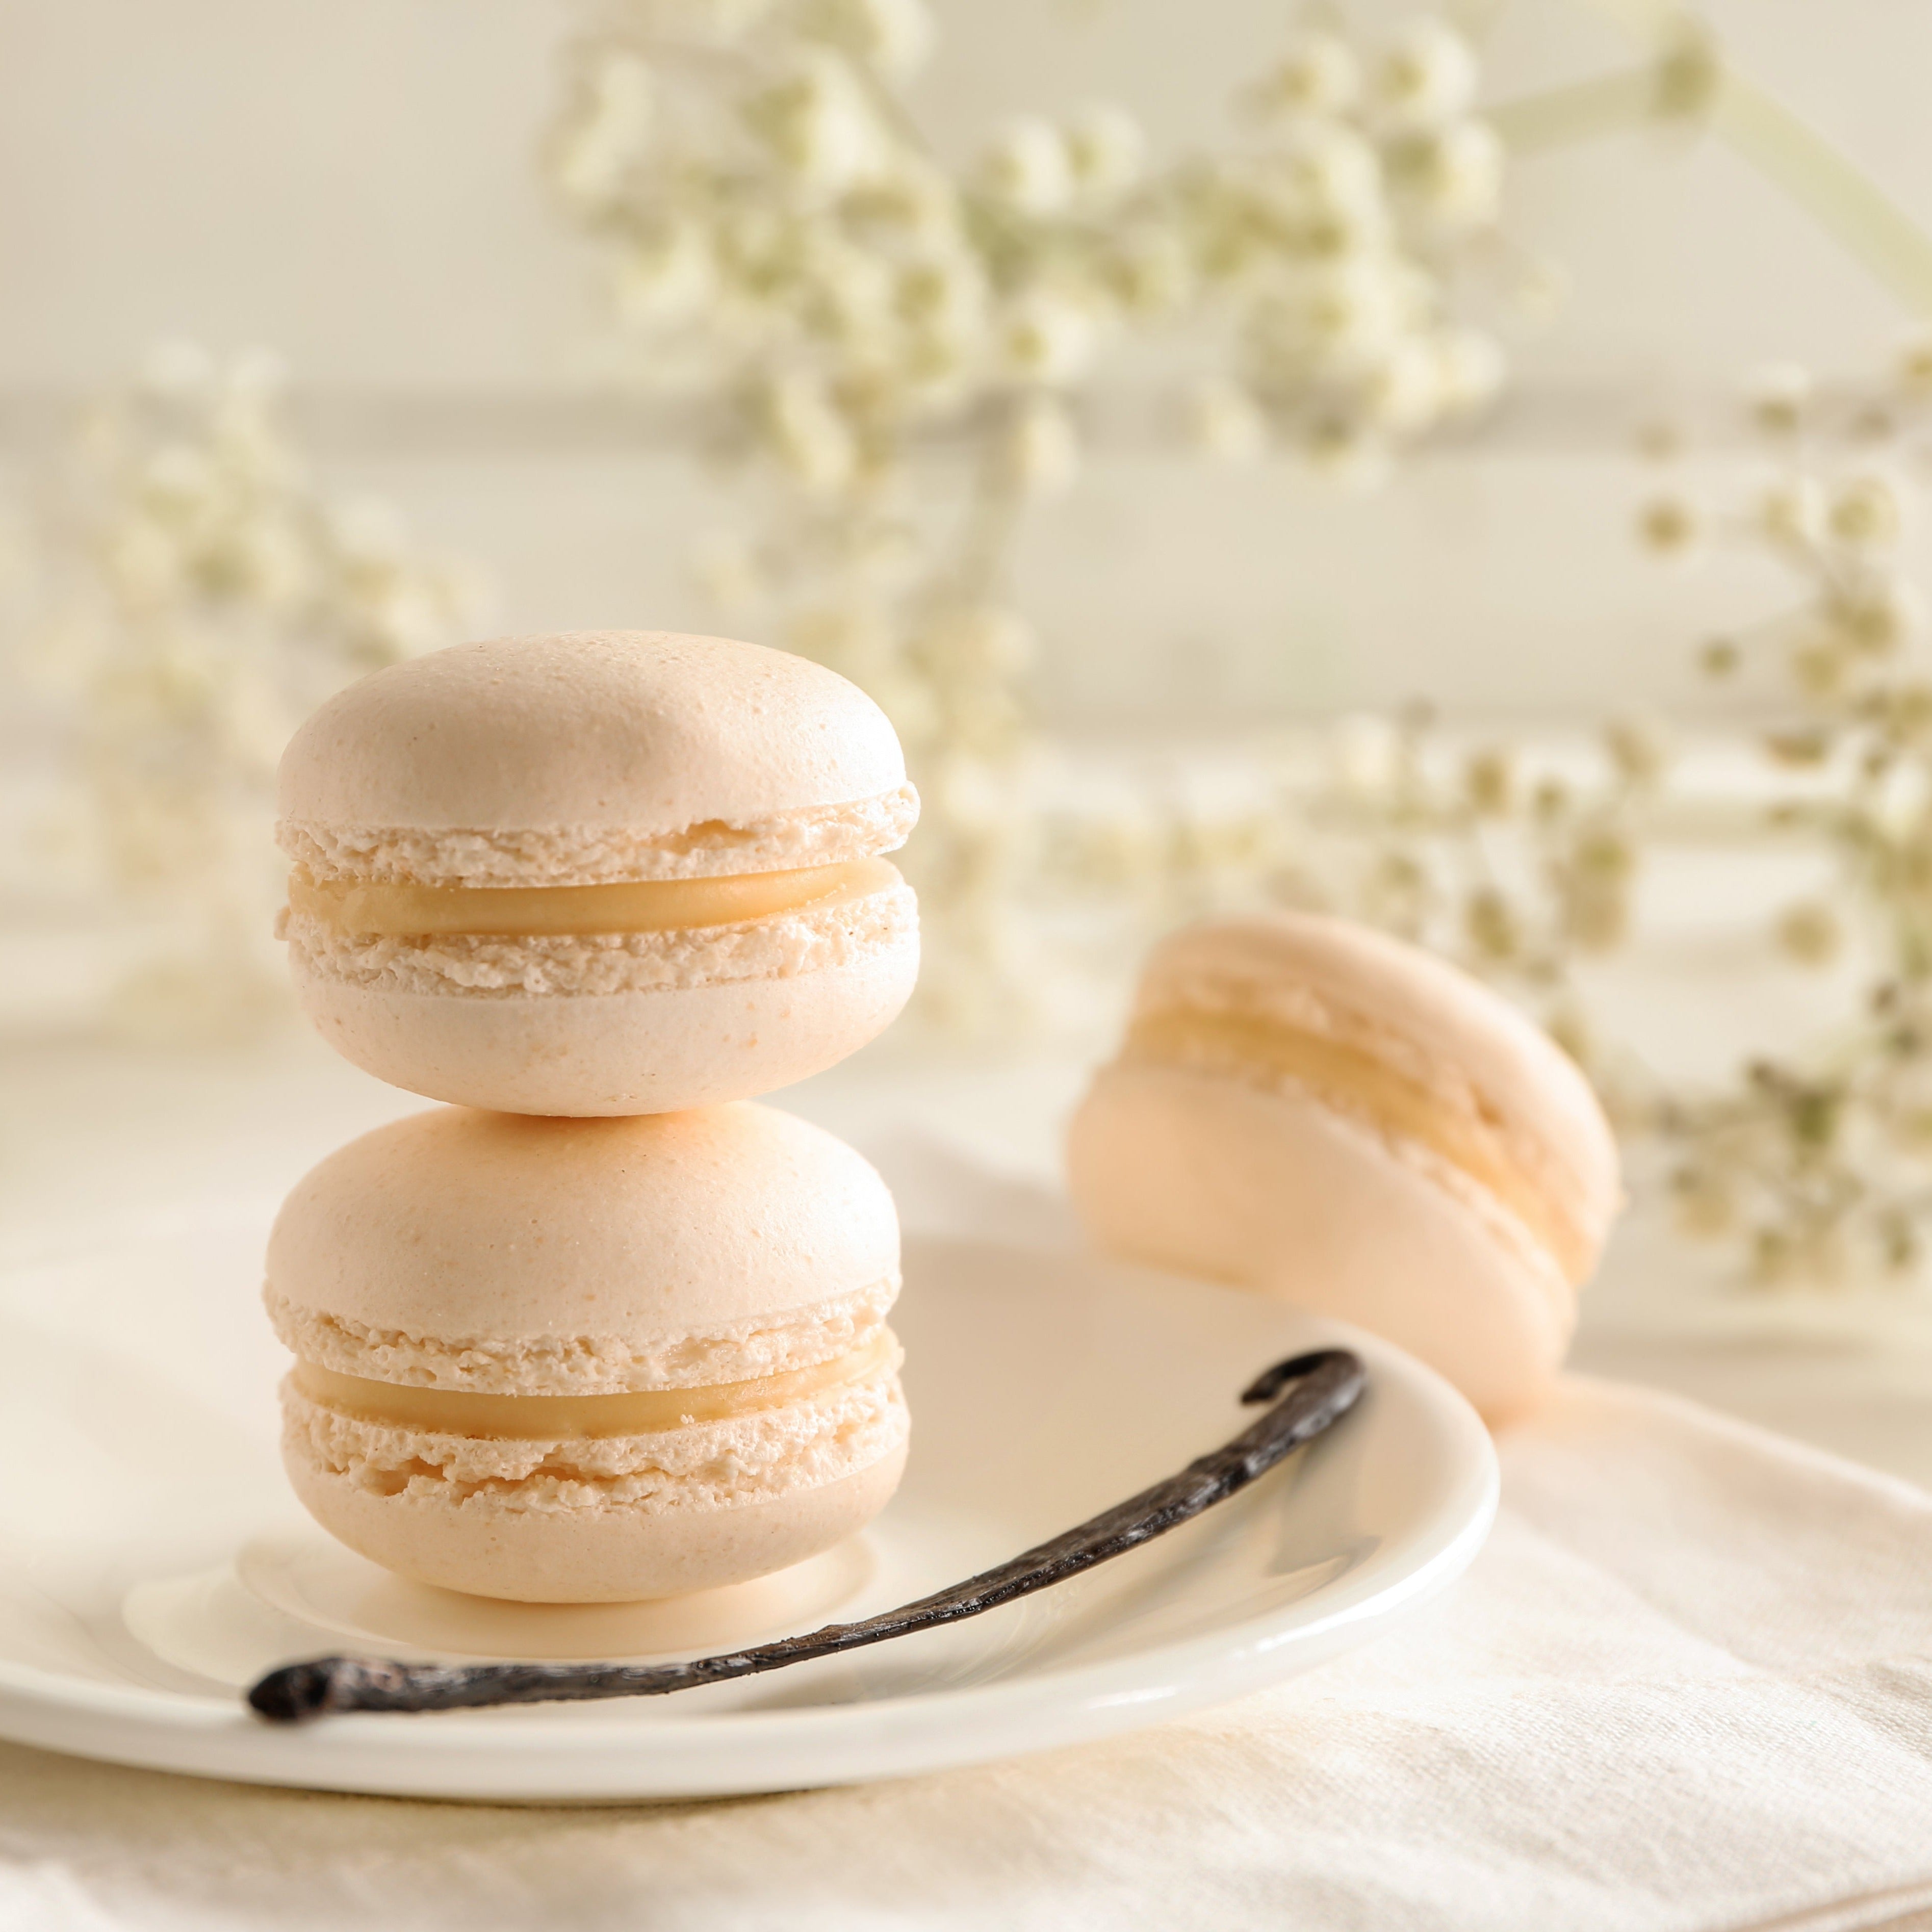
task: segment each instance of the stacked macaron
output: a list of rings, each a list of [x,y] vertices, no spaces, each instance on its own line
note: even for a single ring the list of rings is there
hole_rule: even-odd
[[[280,841],[292,862],[284,931],[300,999],[326,1038],[358,1066],[448,1106],[365,1136],[314,1169],[286,1203],[270,1240],[266,1301],[297,1366],[284,1385],[284,1459],[298,1494],[324,1527],[375,1562],[424,1582],[521,1601],[622,1600],[731,1583],[802,1560],[860,1528],[890,1498],[904,1463],[908,1427],[886,1314],[898,1287],[898,1230],[890,1194],[868,1166],[832,1136],[748,1098],[832,1065],[883,1030],[908,998],[917,967],[916,906],[886,854],[903,842],[918,808],[891,726],[862,693],[819,665],[748,644],[659,633],[590,633],[470,644],[375,674],[323,706],[295,736],[282,764]]]

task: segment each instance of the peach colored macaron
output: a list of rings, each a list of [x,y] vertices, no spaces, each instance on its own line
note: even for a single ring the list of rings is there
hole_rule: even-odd
[[[892,1496],[905,1458],[909,1427],[887,1314],[899,1286],[898,1225],[890,1195],[870,1166],[830,1134],[781,1111],[746,1102],[620,1120],[537,1118],[440,1107],[352,1141],[310,1171],[286,1199],[270,1237],[265,1299],[276,1330],[297,1359],[283,1387],[284,1463],[298,1497],[326,1529],[375,1562],[413,1580],[489,1597],[530,1601],[613,1601],[668,1596],[743,1581],[799,1562],[857,1532]]]
[[[1508,1002],[1438,957],[1332,917],[1284,914],[1208,921],[1171,937],[1148,960],[1121,1049],[1095,1076],[1070,1129],[1068,1176],[1076,1208],[1097,1244],[1126,1258],[1253,1286],[1384,1334],[1439,1370],[1492,1420],[1533,1407],[1558,1370],[1575,1324],[1577,1291],[1592,1274],[1621,1198],[1616,1144],[1592,1088],[1569,1057]]]
[[[458,646],[376,673],[326,703],[296,734],[280,766],[278,837],[292,865],[283,931],[301,1004],[330,1044],[365,1071],[428,1097],[513,1112],[589,1116],[655,1112],[755,1096],[828,1067],[876,1036],[903,1007],[918,970],[915,897],[885,855],[904,842],[918,806],[890,722],[857,687],[811,661],[742,642],[660,632],[608,632],[498,640]]]

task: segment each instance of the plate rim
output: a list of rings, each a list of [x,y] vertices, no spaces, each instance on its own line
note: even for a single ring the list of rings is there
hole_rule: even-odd
[[[1284,1321],[1362,1354],[1377,1382],[1390,1378],[1447,1423],[1469,1454],[1469,1465],[1394,1576],[1339,1579],[1291,1605],[1120,1655],[1000,1680],[854,1702],[676,1716],[603,1717],[593,1726],[573,1720],[568,1707],[466,1712],[460,1724],[409,1724],[408,1749],[397,1751],[397,1717],[349,1713],[298,1730],[268,1726],[242,1706],[155,1686],[101,1682],[0,1657],[0,1738],[156,1771],[263,1785],[487,1802],[671,1800],[862,1782],[1065,1747],[1198,1711],[1286,1678],[1360,1640],[1354,1627],[1378,1628],[1420,1607],[1464,1573],[1488,1538],[1500,1503],[1501,1472],[1493,1441],[1474,1409],[1438,1372],[1382,1337],[1286,1304],[1274,1304]],[[946,1250],[1022,1252],[1197,1292],[1250,1298],[1252,1292],[1079,1250],[1058,1252],[994,1238],[908,1230],[908,1241]],[[825,1768],[802,1775],[731,1774],[723,1760],[824,1759]],[[1326,1612],[1281,1629],[1283,1613],[1334,1593]],[[720,1760],[714,1775],[695,1760],[674,1770],[664,1760]],[[640,1762],[622,1760],[647,1744]]]

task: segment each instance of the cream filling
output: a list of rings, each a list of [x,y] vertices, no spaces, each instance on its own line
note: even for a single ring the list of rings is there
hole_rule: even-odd
[[[1498,1124],[1480,1109],[1474,1114],[1351,1043],[1268,1018],[1238,1012],[1172,1008],[1142,1015],[1132,1022],[1121,1053],[1123,1061],[1187,1068],[1205,1066],[1240,1077],[1293,1081],[1338,1106],[1359,1112],[1386,1132],[1419,1143],[1493,1196],[1546,1249],[1573,1283],[1585,1280],[1594,1263],[1594,1244],[1513,1154]]]
[[[828,910],[892,889],[903,883],[896,866],[875,856],[824,866],[686,879],[534,888],[319,881],[299,870],[290,874],[289,908],[346,932],[376,937],[423,937],[435,935],[569,936],[658,932],[744,924],[798,911]]]
[[[891,1330],[882,1328],[869,1342],[827,1362],[741,1382],[594,1395],[546,1396],[470,1393],[381,1382],[298,1361],[291,1377],[296,1388],[314,1403],[355,1420],[466,1438],[534,1441],[594,1439],[646,1434],[754,1414],[859,1382],[897,1368],[902,1354]]]

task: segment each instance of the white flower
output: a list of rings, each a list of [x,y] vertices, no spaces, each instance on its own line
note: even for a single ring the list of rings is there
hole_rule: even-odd
[[[841,194],[882,172],[887,148],[869,104],[843,59],[826,50],[816,49],[806,55],[789,76],[748,102],[746,112],[748,124],[763,137],[780,164],[806,184],[830,196]]]
[[[764,421],[774,453],[782,466],[811,494],[824,494],[835,490],[850,481],[856,467],[857,450],[851,430],[818,379],[800,370],[778,378],[769,386],[764,399]]]
[[[1932,395],[1932,331],[1921,331],[1909,337],[1899,350],[1896,365],[1898,382],[1910,398],[1922,400]]]
[[[1442,411],[1442,364],[1435,344],[1424,338],[1410,338],[1396,343],[1388,356],[1372,370],[1364,386],[1361,401],[1364,417],[1378,428],[1400,436],[1412,435],[1431,427]]]
[[[1378,119],[1393,129],[1416,133],[1440,128],[1464,114],[1473,99],[1479,75],[1478,62],[1466,41],[1444,22],[1431,16],[1412,20],[1400,30],[1376,66],[1372,75],[1372,104]]]
[[[1858,580],[1838,586],[1826,598],[1826,610],[1832,620],[1859,648],[1877,656],[1886,654],[1923,629],[1925,620],[1924,598],[1916,585],[1901,578],[1887,574],[1868,580]]]
[[[715,289],[716,274],[710,247],[704,231],[691,221],[672,221],[641,237],[618,257],[613,274],[616,304],[621,318],[632,326],[650,327],[682,320],[703,308]]]
[[[556,178],[567,197],[586,207],[596,208],[614,199],[647,144],[652,123],[656,82],[650,67],[640,57],[626,50],[606,55],[588,78],[584,113],[563,130],[557,146],[555,164]]]
[[[1832,492],[1828,512],[1828,527],[1833,538],[1854,550],[1887,549],[1897,543],[1904,530],[1905,506],[1903,490],[1894,479],[1875,470],[1851,478]]]
[[[1438,385],[1444,416],[1464,418],[1475,416],[1490,406],[1501,392],[1508,372],[1503,350],[1492,336],[1474,329],[1453,329],[1440,333],[1433,341],[1438,364]]]
[[[1360,494],[1378,488],[1386,480],[1389,466],[1388,445],[1358,422],[1338,417],[1318,422],[1307,434],[1304,452],[1311,468],[1318,476],[1348,491]]]
[[[1268,441],[1267,420],[1251,396],[1240,384],[1223,377],[1209,377],[1194,384],[1186,398],[1190,442],[1202,453],[1222,460],[1239,463],[1252,460],[1265,450]]]
[[[986,330],[987,305],[983,274],[976,258],[963,248],[956,248],[903,265],[898,271],[892,303],[929,374],[953,370],[974,353]]]
[[[898,81],[907,79],[923,65],[930,54],[935,35],[932,19],[924,0],[820,0],[806,15],[806,26],[887,77]]]
[[[1766,364],[1754,371],[1747,385],[1748,400],[1754,418],[1760,429],[1773,434],[1792,434],[1802,426],[1804,414],[1813,397],[1815,385],[1809,372],[1799,364],[1788,362]]]
[[[1064,211],[1072,196],[1072,173],[1066,142],[1059,130],[1045,120],[1029,117],[1012,122],[986,151],[981,164],[981,176],[989,196],[1016,212],[1034,218],[1049,216]]]
[[[1375,714],[1360,713],[1344,716],[1334,728],[1328,738],[1327,751],[1332,782],[1343,794],[1365,801],[1385,794],[1395,782],[1400,764],[1400,737],[1396,727],[1387,718]]]
[[[1643,545],[1660,556],[1682,557],[1694,551],[1702,535],[1702,520],[1696,506],[1687,497],[1676,490],[1664,490],[1654,494],[1640,508],[1637,520],[1638,536]]]
[[[1411,202],[1438,229],[1462,232],[1493,224],[1498,212],[1505,157],[1502,142],[1487,122],[1464,118],[1420,142],[1402,178]]]
[[[1080,451],[1077,431],[1064,404],[1043,395],[1028,398],[1016,410],[1006,430],[998,458],[1002,478],[1022,496],[1040,497],[1061,493],[1073,482],[1079,469]]]
[[[1124,110],[1112,105],[1096,104],[1084,109],[1068,124],[1064,138],[1066,158],[1074,185],[1081,194],[1100,200],[1114,196],[1133,185],[1140,178],[1145,161],[1146,139],[1138,120]]]
[[[1360,91],[1361,75],[1354,50],[1346,39],[1333,32],[1312,31],[1297,36],[1282,62],[1263,84],[1260,98],[1268,110],[1286,116],[1332,116],[1345,112],[1354,105]]]
[[[1360,372],[1384,361],[1402,332],[1408,290],[1387,261],[1378,257],[1354,257],[1320,268],[1304,278],[1289,313],[1304,351],[1318,368],[1336,375]]]
[[[1000,327],[1000,342],[1006,366],[1024,380],[1046,384],[1062,384],[1076,380],[1085,369],[1094,351],[1096,332],[1091,315],[1083,307],[1053,292],[1041,289],[1022,297],[1008,313]]]
[[[1108,262],[1108,281],[1120,304],[1133,314],[1152,316],[1171,314],[1187,301],[1195,286],[1195,268],[1186,244],[1170,227],[1164,226],[1140,228],[1126,236]]]
[[[1773,482],[1760,492],[1755,508],[1755,523],[1765,538],[1778,548],[1798,551],[1808,550],[1822,536],[1827,509],[1823,489],[1814,477],[1796,475]]]
[[[1367,232],[1379,226],[1384,206],[1381,162],[1374,146],[1355,130],[1342,123],[1309,122],[1295,124],[1278,151],[1272,171],[1280,185],[1289,212],[1299,220],[1341,224],[1348,228]]]

